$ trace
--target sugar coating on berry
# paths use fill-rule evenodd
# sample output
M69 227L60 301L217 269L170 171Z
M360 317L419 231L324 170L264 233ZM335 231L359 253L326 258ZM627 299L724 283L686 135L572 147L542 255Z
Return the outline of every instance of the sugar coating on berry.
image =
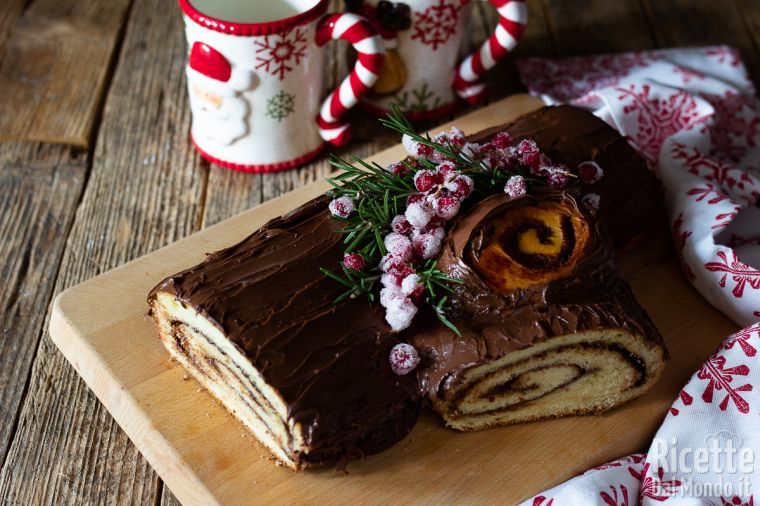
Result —
M603 176L603 170L595 161L587 161L579 164L577 169L579 178L584 184L592 184L598 182Z
M398 176L405 174L409 169L403 162L393 162L387 166L387 170L392 173Z
M385 317L387 322L390 326L392 331L397 332L401 331L409 327L418 309L414 303L408 298L400 299L394 298L390 300L389 304L386 308L386 313Z
M569 182L569 177L567 169L564 165L549 167L545 176L548 183L552 186L559 187L564 186Z
M412 227L404 215L397 215L392 219L391 226L394 232L401 234L406 234L411 231Z
M408 206L405 212L405 217L412 226L416 228L421 228L427 225L433 215L432 209L426 206L424 202L416 202L409 205Z
M527 185L524 176L516 175L509 178L504 188L504 192L509 196L513 198L519 197L527 193Z
M380 303L383 307L387 307L392 304L392 299L402 299L406 297L401 291L399 286L390 285L381 289L380 294Z
M510 135L506 132L499 132L493 137L492 142L496 147L500 149L504 149L510 146L511 142Z
M582 197L581 202L583 206L587 209L593 214L597 212L599 208L601 199L599 194L594 193L588 193Z
M410 259L412 254L412 243L406 236L394 232L387 235L384 239L384 245L389 255L401 261L406 261Z
M518 143L517 148L517 153L521 155L525 153L539 152L536 142L530 139L523 139Z
M454 177L460 173L452 161L445 161L436 166L436 171L441 175L444 180L448 180Z
M439 217L445 220L451 220L457 215L460 209L460 200L455 196L444 196L436 198L433 202L433 208Z
M451 144L460 146L464 144L465 138L464 132L460 129L456 127L451 127L448 137Z
M430 146L426 144L418 143L417 144L417 154L418 156L426 158L432 155L434 151L433 147Z
M409 155L416 156L418 155L418 149L419 143L407 134L402 135L402 144Z
M429 259L437 257L439 255L441 248L441 239L432 234L426 233L420 235L414 239L413 244L414 252L424 259Z
M472 143L468 142L463 145L461 149L461 154L473 159L477 159L481 153L481 145L476 143Z
M414 183L417 190L421 192L427 192L431 190L435 186L440 183L441 175L431 170L421 170L416 172L414 176Z
M354 269L359 271L364 269L365 265L365 259L361 254L357 253L345 253L343 260L343 264L348 268Z
M422 202L425 198L425 195L424 195L420 193L415 193L408 196L406 201L407 205L412 205L410 204Z
M450 191L455 196L461 200L463 200L469 196L474 187L474 182L469 176L463 175L459 175L454 178L443 186Z
M415 273L407 276L403 279L400 286L401 288L401 293L406 296L413 297L418 296L424 289L420 276Z
M347 218L353 213L355 209L355 205L352 199L346 196L342 196L332 200L328 207L332 215L338 217L343 218Z
M391 368L394 373L398 375L404 375L410 373L418 366L420 359L417 350L411 345L404 343L399 343L392 348L389 357Z

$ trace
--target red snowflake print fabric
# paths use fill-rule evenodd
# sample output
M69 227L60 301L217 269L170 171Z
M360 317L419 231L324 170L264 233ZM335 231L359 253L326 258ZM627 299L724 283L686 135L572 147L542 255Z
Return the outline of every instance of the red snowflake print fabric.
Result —
M760 314L760 128L760 105L738 52L728 46L718 46L553 60L532 58L517 62L522 78L532 93L551 103L569 103L590 109L621 132L662 180L675 243L687 278L708 301L740 325L745 326L757 321Z
M414 13L413 33L411 37L413 40L417 40L435 50L440 46L446 43L456 33L459 28L460 13L462 4L461 0L437 0L424 11Z
M306 54L307 44L305 33L301 28L297 28L292 31L264 36L254 40L256 64L255 68L276 76L281 80L303 60Z
M737 50L722 46L552 60L531 58L517 62L522 78L532 93L551 103L569 103L589 109L624 134L662 181L674 245L686 277L704 298L744 328L722 340L716 352L701 365L678 393L645 454L635 454L596 467L524 502L522 506L534 504L573 505L579 504L626 505L687 505L754 506L760 477L760 401L760 179L760 105ZM698 462L697 455L708 456Z

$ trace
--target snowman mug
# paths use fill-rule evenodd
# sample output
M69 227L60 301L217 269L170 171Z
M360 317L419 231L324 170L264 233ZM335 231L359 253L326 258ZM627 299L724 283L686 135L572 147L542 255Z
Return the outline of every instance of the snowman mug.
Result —
M383 37L387 53L379 78L369 94L362 99L360 107L376 115L385 115L392 105L396 105L412 120L432 119L446 115L459 106L458 98L472 104L479 103L485 94L485 85L479 81L483 74L494 66L514 48L526 25L528 16L525 0L490 0L499 14L498 24L489 39L485 41L477 51L460 61L462 53L468 45L466 41L470 0L404 0L397 2L382 0L346 0L349 10L367 17Z
M336 145L344 144L350 136L350 127L340 119L373 85L377 79L385 54L382 40L370 23L359 15L348 13L326 14L329 0L178 0L184 16L189 53L186 70L192 119L191 136L196 147L204 158L223 167L250 172L272 172L300 166L319 154L326 142ZM323 102L324 45L327 41L340 39L350 42L358 55L353 71Z

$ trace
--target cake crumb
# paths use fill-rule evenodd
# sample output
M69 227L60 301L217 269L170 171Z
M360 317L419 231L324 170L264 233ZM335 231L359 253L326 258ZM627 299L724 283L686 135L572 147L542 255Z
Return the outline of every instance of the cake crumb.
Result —
M190 378L191 377L187 374L186 374L181 378L185 381L189 380Z

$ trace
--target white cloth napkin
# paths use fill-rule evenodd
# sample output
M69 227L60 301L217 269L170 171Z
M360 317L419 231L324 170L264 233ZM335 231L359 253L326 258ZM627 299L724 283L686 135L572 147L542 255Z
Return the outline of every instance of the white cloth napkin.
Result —
M760 499L760 355L760 250L760 104L737 50L723 46L551 60L530 58L518 62L520 73L530 92L550 103L568 103L588 108L623 133L662 180L673 237L686 277L707 300L745 329L728 337L680 392L647 453L629 456L591 470L523 503L535 506L584 505L683 504L754 505L754 495Z

